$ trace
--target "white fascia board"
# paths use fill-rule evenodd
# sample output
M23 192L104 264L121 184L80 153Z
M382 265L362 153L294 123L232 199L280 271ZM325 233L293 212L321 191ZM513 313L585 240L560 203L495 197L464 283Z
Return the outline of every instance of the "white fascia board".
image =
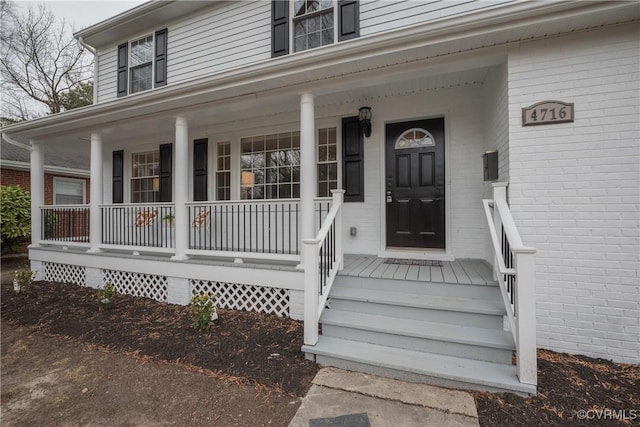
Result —
M361 38L313 50L300 52L252 64L245 67L137 94L9 126L2 130L15 138L25 139L43 137L50 134L93 129L122 120L181 109L192 105L194 97L200 102L213 102L223 99L228 99L281 87L283 75L312 75L316 69L329 67L340 71L340 65L377 57L399 50L405 50L531 25L624 7L629 7L629 3L607 2L536 2L524 1L511 4L502 8L483 11L474 14L432 21L390 32Z
M90 178L90 171L86 170L71 168L47 165L45 165L44 168L45 173L50 173L48 174ZM30 163L17 161L8 160L0 160L0 167L10 169L30 171Z

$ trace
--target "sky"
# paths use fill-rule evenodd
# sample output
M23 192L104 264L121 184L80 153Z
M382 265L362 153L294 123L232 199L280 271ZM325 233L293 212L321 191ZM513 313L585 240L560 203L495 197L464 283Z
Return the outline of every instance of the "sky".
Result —
M14 4L19 7L19 11L25 11L30 4L34 6L39 3L43 3L53 12L56 17L65 19L69 25L69 32L77 31L102 21L134 7L144 2L144 0L85 0L79 1L57 0L38 1L10 0Z

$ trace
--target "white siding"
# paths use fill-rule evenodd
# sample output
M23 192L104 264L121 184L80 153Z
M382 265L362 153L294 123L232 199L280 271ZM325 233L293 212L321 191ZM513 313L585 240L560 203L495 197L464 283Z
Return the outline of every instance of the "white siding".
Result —
M449 17L466 14L512 2L514 0L504 0L488 1L484 0L462 1L440 1L386 0L361 1L360 8L360 36L365 36L402 28L407 26Z
M637 25L627 25L526 43L509 54L510 180L510 203L525 244L538 248L536 276L538 331L538 346L632 363L640 363L640 215L640 125L638 120L640 107L638 40L640 36ZM521 108L548 99L575 103L575 123L527 127L521 127Z
M219 4L189 18L168 26L167 65L167 77L169 85L175 84L200 77L211 75L267 59L271 58L271 27L270 23L271 3L264 1L244 1L235 3L229 2ZM99 69L98 74L98 103L117 98L116 76L117 64L117 45L98 50ZM162 28L161 27L149 29L149 33Z
M114 99L117 97L117 46L114 46L102 49L98 49L97 55L98 61L97 92L97 102L102 102Z
M263 1L250 2L226 3L222 7L204 11L203 13L169 27L168 48L168 66L167 73L169 85L187 80L217 73L267 59L271 57L271 27L270 23L271 3Z
M168 86L201 77L212 75L271 59L271 2L263 1L218 2L198 14L168 25L167 68ZM373 0L362 2L360 8L361 37L398 29L415 24L470 13L489 8L499 7L512 0L480 1L419 1ZM117 98L116 87L117 45L98 48L98 103ZM164 26L146 29L149 34ZM141 27L140 34L146 31Z

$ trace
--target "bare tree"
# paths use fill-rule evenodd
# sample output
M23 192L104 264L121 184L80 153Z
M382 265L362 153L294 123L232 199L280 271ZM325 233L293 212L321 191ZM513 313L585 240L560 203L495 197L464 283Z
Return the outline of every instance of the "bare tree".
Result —
M2 45L0 52L0 81L4 94L9 99L3 100L3 115L16 119L32 119L39 114L28 107L27 97L46 106L50 115L64 110L63 94L78 88L88 75L91 68L91 59L71 36L66 33L67 24L64 20L58 21L51 11L42 4L28 7L25 15L18 14L10 2L2 0L1 7L2 30L0 34Z

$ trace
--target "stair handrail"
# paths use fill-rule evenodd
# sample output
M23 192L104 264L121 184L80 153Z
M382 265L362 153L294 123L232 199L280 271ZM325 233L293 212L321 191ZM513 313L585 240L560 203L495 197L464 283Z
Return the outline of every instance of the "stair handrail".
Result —
M498 281L499 287L516 348L518 375L520 382L537 386L536 320L535 301L535 248L524 246L516 225L506 198L507 183L493 183L494 195L493 199L484 199L483 204L495 257L495 266L494 273Z
M304 281L304 344L309 345L315 345L318 340L318 326L319 320L338 272L343 268L344 258L342 243L342 211L344 190L332 190L332 205L317 234L313 239L303 239Z

